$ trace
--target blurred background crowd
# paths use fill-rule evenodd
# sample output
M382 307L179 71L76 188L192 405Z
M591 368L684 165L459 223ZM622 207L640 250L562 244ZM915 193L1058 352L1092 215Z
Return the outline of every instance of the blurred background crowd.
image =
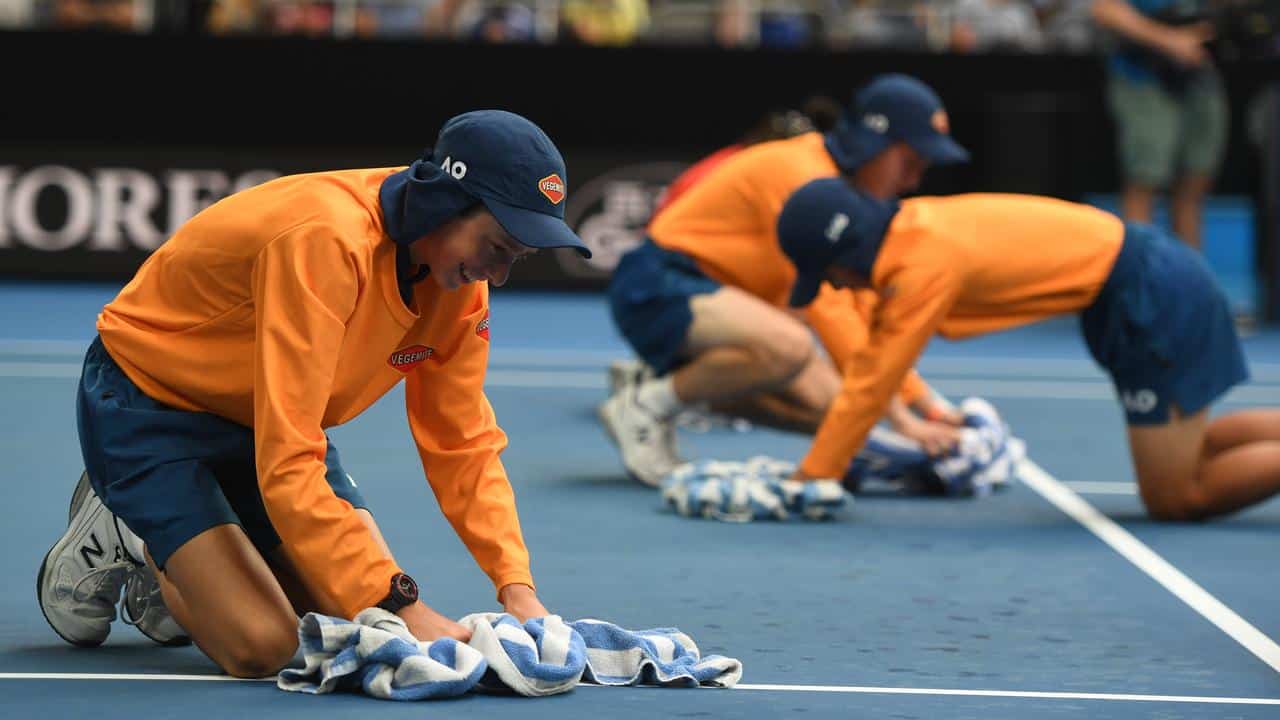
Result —
M1091 15L1092 0L0 0L0 29L98 29L106 31L302 35L373 38L427 37L499 43L572 43L611 46L642 44L714 44L726 47L823 48L965 53L989 51L1079 53L1105 51L1110 38ZM1232 37L1249 38L1250 48L1223 46L1252 56L1278 53L1280 35L1259 31L1259 25L1275 22L1280 0L1217 0L1193 3L1197 15L1216 14L1220 27L1241 26Z

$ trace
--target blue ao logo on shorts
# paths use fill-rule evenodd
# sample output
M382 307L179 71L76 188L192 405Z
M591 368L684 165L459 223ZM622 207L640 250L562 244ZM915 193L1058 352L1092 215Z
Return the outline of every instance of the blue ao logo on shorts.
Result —
M1120 397L1122 405L1127 411L1142 414L1149 413L1155 409L1159 401L1158 396L1153 390L1147 389L1127 390L1121 392Z

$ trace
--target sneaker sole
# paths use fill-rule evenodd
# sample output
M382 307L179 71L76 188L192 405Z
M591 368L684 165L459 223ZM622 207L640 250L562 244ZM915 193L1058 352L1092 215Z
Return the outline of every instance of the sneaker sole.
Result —
M86 470L82 474L75 488L68 510L67 524L69 528L73 519L75 510L81 503L91 488Z

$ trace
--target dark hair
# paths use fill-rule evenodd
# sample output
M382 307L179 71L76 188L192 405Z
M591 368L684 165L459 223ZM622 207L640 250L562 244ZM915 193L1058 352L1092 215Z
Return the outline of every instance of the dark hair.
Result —
M799 109L784 109L771 111L761 118L741 136L739 143L746 145L787 138L813 131L826 132L834 126L840 115L841 108L838 102L827 96L816 95L805 98Z

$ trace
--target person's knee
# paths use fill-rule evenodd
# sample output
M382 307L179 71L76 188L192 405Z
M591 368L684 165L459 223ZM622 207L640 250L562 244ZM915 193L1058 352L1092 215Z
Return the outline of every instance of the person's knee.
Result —
M767 375L772 385L780 387L788 383L801 373L812 358L815 350L812 338L802 326L787 327L769 335L767 340L757 345L755 351L762 368Z
M221 657L212 658L231 676L245 678L267 677L276 673L290 662L298 648L297 626L293 623L254 621L241 628L240 632L229 634L221 646Z
M1193 522L1203 520L1210 516L1208 499L1201 487L1194 482L1170 484L1159 492L1143 492L1142 497L1149 516L1154 520L1164 522Z

